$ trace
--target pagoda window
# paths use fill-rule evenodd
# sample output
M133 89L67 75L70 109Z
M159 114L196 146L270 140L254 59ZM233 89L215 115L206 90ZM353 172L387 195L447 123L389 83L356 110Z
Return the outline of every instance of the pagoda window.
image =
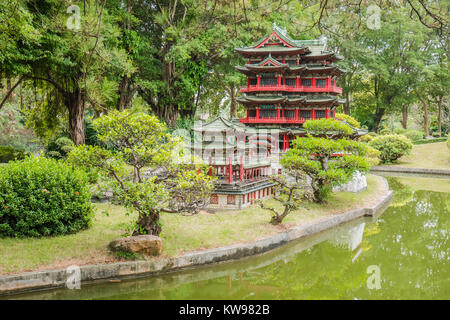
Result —
M275 109L261 109L259 113L259 117L260 119L269 118L276 118L277 116L277 110Z
M284 117L290 119L294 119L295 117L295 110L285 110L284 113Z
M300 117L306 119L311 119L311 111L309 110L301 110L300 113Z
M327 83L326 79L316 79L316 86L317 88L322 87L326 87L326 83Z
M315 118L318 119L325 118L326 116L326 111L324 110L316 110L315 113Z
M293 66L297 65L297 60L286 60L286 62L289 66Z
M312 79L301 79L301 86L304 87L311 87L312 83Z
M210 199L210 203L213 204L218 204L218 195L216 194L212 194Z
M254 110L249 110L249 116L248 114L249 118L255 118L256 116L256 110L252 109Z
M235 205L236 204L235 195L227 195L227 204Z
M256 86L257 84L257 78L249 78L249 84L252 86Z
M261 77L261 78L260 82L262 86L277 86L277 78L273 77Z
M295 87L296 81L296 79L294 78L288 78L284 80L286 81L285 82L286 86L293 87Z

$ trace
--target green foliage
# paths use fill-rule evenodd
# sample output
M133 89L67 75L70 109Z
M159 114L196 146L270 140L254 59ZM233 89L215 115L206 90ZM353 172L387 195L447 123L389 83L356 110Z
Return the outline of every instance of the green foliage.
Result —
M271 224L276 225L281 224L285 217L291 212L299 208L303 201L312 199L312 194L307 189L305 185L305 175L303 171L287 167L287 173L288 177L281 175L272 176L271 181L275 183L274 192L275 194L273 198L283 206L283 210L279 211L275 207L266 205L265 203L259 200L256 202L262 209L270 211L272 215L270 222Z
M74 144L70 138L63 136L61 136L54 139L46 146L45 155L48 157L56 159L65 159L70 151L74 148Z
M94 121L93 126L98 132L98 140L114 149L108 149L97 146L79 145L71 151L68 158L69 162L84 168L96 168L113 189L115 201L130 209L136 210L139 215L134 234L141 233L159 235L161 228L159 220L161 211L195 213L208 202L213 186L213 178L207 175L206 165L198 164L184 164L177 162L183 156L179 150L180 142L169 134L166 126L155 117L144 113L135 113L114 111ZM147 178L143 178L143 167L146 171Z
M0 163L6 163L10 161L17 160L21 160L25 158L26 154L24 150L18 149L8 146L0 146Z
M360 122L356 120L356 119L349 115L342 113L336 113L335 115L336 119L344 120L345 121L351 126L355 128L360 128L361 126Z
M143 260L143 259L138 253L134 252L119 251L115 251L114 254L117 258L127 260Z
M447 143L447 147L450 148L450 134L449 136L446 143Z
M348 136L351 136L354 132L349 126L345 124L340 121L338 121L331 119L320 119L316 120L309 120L304 123L303 127L309 135L324 137L333 138Z
M13 147L17 149L23 149L29 152L35 152L41 148L40 144L32 130L26 127L25 122L26 119L17 103L12 102L6 103L0 110L0 145L4 145Z
M370 164L366 157L367 149L365 144L357 141L349 140L348 137L352 135L353 131L346 125L340 122L326 119L329 121L314 120L305 122L308 135L306 137L298 138L293 141L293 147L282 157L281 164L289 171L294 171L298 170L303 172L310 178L313 195L312 197L315 202L321 202L325 201L332 191L332 188L339 185L350 181L354 173L357 171L364 173L370 169ZM341 138L333 140L327 137L330 136L337 136Z
M446 137L442 137L440 138L426 139L422 139L413 141L413 144L416 145L427 144L439 142L443 142L447 140L447 138Z
M374 148L369 146L367 146L367 157L370 164L372 166L378 165L380 163L380 159L379 159L381 152Z
M380 130L379 133L381 135L390 135L392 134L391 130L387 128L384 128Z
M62 162L53 159L29 157L21 161L12 162L5 166L0 166L0 236L16 237L21 236L30 236L34 237L45 236L51 236L74 233L87 228L91 225L93 210L87 178L83 171L72 167Z
M394 129L394 133L403 135L412 141L414 141L413 142L424 138L425 133L423 131L415 130L406 130L402 128L396 128L398 129Z
M410 140L404 136L398 135L392 134L394 135L381 135L372 140L369 145L374 148L381 152L379 156L382 163L390 163L394 162L399 158L405 155L409 154L412 148L412 144Z
M359 139L360 142L368 142L372 140L373 140L373 136L368 134L366 134L362 136Z

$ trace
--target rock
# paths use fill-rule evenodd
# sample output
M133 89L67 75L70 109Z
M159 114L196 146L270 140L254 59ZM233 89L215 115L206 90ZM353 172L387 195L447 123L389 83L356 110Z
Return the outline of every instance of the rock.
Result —
M358 193L362 191L367 189L367 183L366 176L358 171L356 171L352 178L352 180L345 184L343 184L334 188L333 189L334 192L343 191Z
M160 237L151 235L138 235L140 236L135 236L120 238L114 240L110 242L109 247L112 251L122 251L136 253L149 256L156 256L161 254L162 250L162 241Z

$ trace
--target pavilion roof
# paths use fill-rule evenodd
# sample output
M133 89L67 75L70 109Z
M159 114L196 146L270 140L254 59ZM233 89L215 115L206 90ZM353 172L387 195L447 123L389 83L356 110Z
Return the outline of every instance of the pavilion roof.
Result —
M205 131L212 132L224 132L232 130L235 131L241 131L245 130L245 126L243 124L226 119L222 116L218 116L210 121L202 124L201 128L193 126L193 130L199 132L201 132Z

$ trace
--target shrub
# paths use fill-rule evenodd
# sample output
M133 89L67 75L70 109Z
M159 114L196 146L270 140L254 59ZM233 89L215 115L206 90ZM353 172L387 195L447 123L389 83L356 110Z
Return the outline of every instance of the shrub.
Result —
M382 135L375 138L371 141L369 143L370 146L380 151L379 157L382 163L390 163L395 161L399 158L405 155L409 154L412 148L412 144L410 140L402 135L398 135L394 134L392 135Z
M389 135L393 133L389 130L391 129L385 128L384 128L379 131L379 135Z
M367 149L367 154L366 154L368 162L369 162L371 166L374 166L379 164L380 163L380 159L379 157L381 153L381 152L376 149L372 147L368 146Z
M432 137L438 138L442 136L438 133L440 132L433 132L432 135Z
M356 120L356 119L349 115L342 113L336 113L335 115L336 119L339 119L345 121L351 126L355 128L360 128L361 126L360 122Z
M6 163L10 161L17 160L23 160L26 154L24 150L18 149L8 146L0 146L0 163Z
M364 135L359 138L360 143L361 142L368 142L374 139L373 138L371 135L367 134Z
M424 138L424 132L416 130L407 130L402 134L411 140L412 141L414 141L419 140Z
M8 165L0 167L0 237L9 236L13 237L24 236L50 236L73 233L89 227L93 216L93 208L91 204L91 195L87 182L87 178L83 171L74 168L58 160L43 158L29 157L21 161L10 162Z
M74 145L73 141L69 138L64 136L61 136L51 141L46 147L45 155L50 158L59 159L65 159L70 151L73 149Z
M413 141L413 144L416 145L427 144L439 142L444 142L448 139L446 137L442 137L440 138L426 139L422 139Z

